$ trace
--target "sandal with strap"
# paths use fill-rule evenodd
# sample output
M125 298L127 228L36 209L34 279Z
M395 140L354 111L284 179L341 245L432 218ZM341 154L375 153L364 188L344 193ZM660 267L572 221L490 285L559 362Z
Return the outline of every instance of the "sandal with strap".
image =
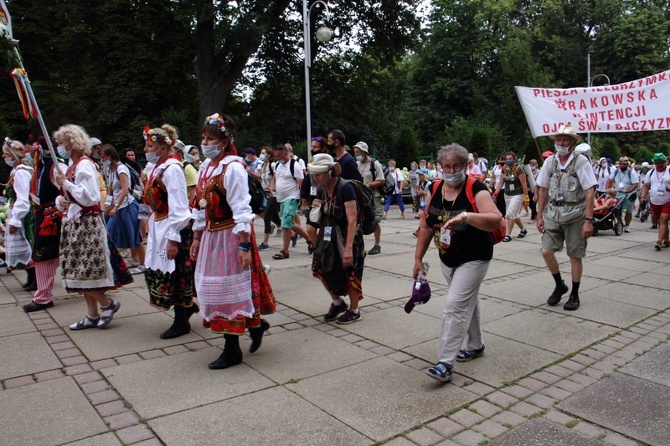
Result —
M275 254L272 258L276 260L280 260L289 258L289 253L282 250L279 253Z
M314 250L315 250L315 246L314 245L311 241L307 241L308 251L309 254L313 254Z
M87 314L82 320L75 323L69 326L70 330L81 330L91 328L97 328L98 323L100 318L90 318Z
M512 239L510 235L506 235L502 240L502 242L508 242L512 241Z

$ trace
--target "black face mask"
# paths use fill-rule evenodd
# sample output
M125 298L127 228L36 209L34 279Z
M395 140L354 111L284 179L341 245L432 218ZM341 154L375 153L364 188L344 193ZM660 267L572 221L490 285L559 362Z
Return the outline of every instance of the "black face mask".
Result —
M335 151L335 145L331 144L327 144L327 149L331 151L331 152Z

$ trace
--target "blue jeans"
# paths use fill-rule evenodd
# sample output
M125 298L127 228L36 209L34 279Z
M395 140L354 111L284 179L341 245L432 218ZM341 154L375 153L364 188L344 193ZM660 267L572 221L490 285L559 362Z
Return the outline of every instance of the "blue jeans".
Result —
M393 200L397 203L399 207L401 212L404 212L405 208L402 197L402 194L391 194L393 195L388 195L385 200L384 208L384 212L388 212L388 211L390 207L392 199Z

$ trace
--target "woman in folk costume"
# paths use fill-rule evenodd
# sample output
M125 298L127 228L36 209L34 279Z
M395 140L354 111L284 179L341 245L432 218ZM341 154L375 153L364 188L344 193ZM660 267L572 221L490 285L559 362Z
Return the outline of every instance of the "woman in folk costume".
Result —
M248 187L248 174L234 142L235 123L229 116L214 114L206 119L201 131L202 152L206 158L199 170L196 193L192 201L192 206L195 210L194 239L191 251L191 259L196 261L195 281L202 314L213 332L224 334L225 342L224 349L220 357L209 365L209 369L223 369L242 363L242 354L239 344L239 338L248 327L252 341L250 352L254 352L260 347L263 334L270 326L260 315L275 312L275 300L261 261L253 229L254 214L251 209Z
M63 195L56 198L56 206L63 214L61 233L60 258L64 288L71 293L83 292L87 305L87 315L81 320L69 326L71 330L106 327L120 307L120 302L109 298L104 294L109 290L133 280L127 270L125 263L111 243L102 216L98 178L98 170L95 163L87 156L90 152L89 136L82 127L70 124L58 129L53 136L58 144L59 156L70 160L67 171L56 176L57 184L63 189Z
M60 194L60 189L57 184L56 177L59 172L65 172L68 167L52 158L46 142L42 136L38 141L30 141L26 144L25 153L30 154L34 160L34 170L30 188L30 194L35 220L35 226L32 259L35 265L36 287L37 289L32 301L28 304L23 306L24 312L32 312L44 310L54 306L52 291L59 262L59 251L62 213L55 207L55 200Z
M189 256L193 235L190 225L191 215L188 204L187 190L183 167L179 159L174 153L174 146L178 136L175 128L166 124L159 128L145 127L143 134L145 141L144 151L148 162L145 172L147 180L145 185L144 198L152 212L148 220L148 231L145 261L145 277L150 296L150 304L166 312L174 306L175 318L171 327L159 336L163 339L170 339L188 334L191 330L189 321L190 316L198 311L198 306L193 301L195 294L193 279L194 268Z
M27 281L22 287L28 291L36 290L34 265L31 260L33 236L34 232L34 219L29 198L30 192L30 185L33 173L33 169L25 155L23 143L5 138L2 150L2 156L6 164L12 168L6 188L6 195L11 201L5 231L6 262L9 269L25 269L27 273Z

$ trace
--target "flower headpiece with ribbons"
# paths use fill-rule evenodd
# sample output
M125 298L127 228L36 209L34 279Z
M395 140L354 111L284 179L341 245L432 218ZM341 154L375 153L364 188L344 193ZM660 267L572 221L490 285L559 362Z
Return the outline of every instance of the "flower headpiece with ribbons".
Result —
M219 131L221 131L230 141L234 141L234 138L230 132L225 125L225 120L222 116L217 113L209 116L205 119L205 125L211 125L217 127Z
M171 147L175 142L168 136L155 129L151 129L149 126L145 126L143 130L143 136L145 140L150 140L155 142L164 143Z

